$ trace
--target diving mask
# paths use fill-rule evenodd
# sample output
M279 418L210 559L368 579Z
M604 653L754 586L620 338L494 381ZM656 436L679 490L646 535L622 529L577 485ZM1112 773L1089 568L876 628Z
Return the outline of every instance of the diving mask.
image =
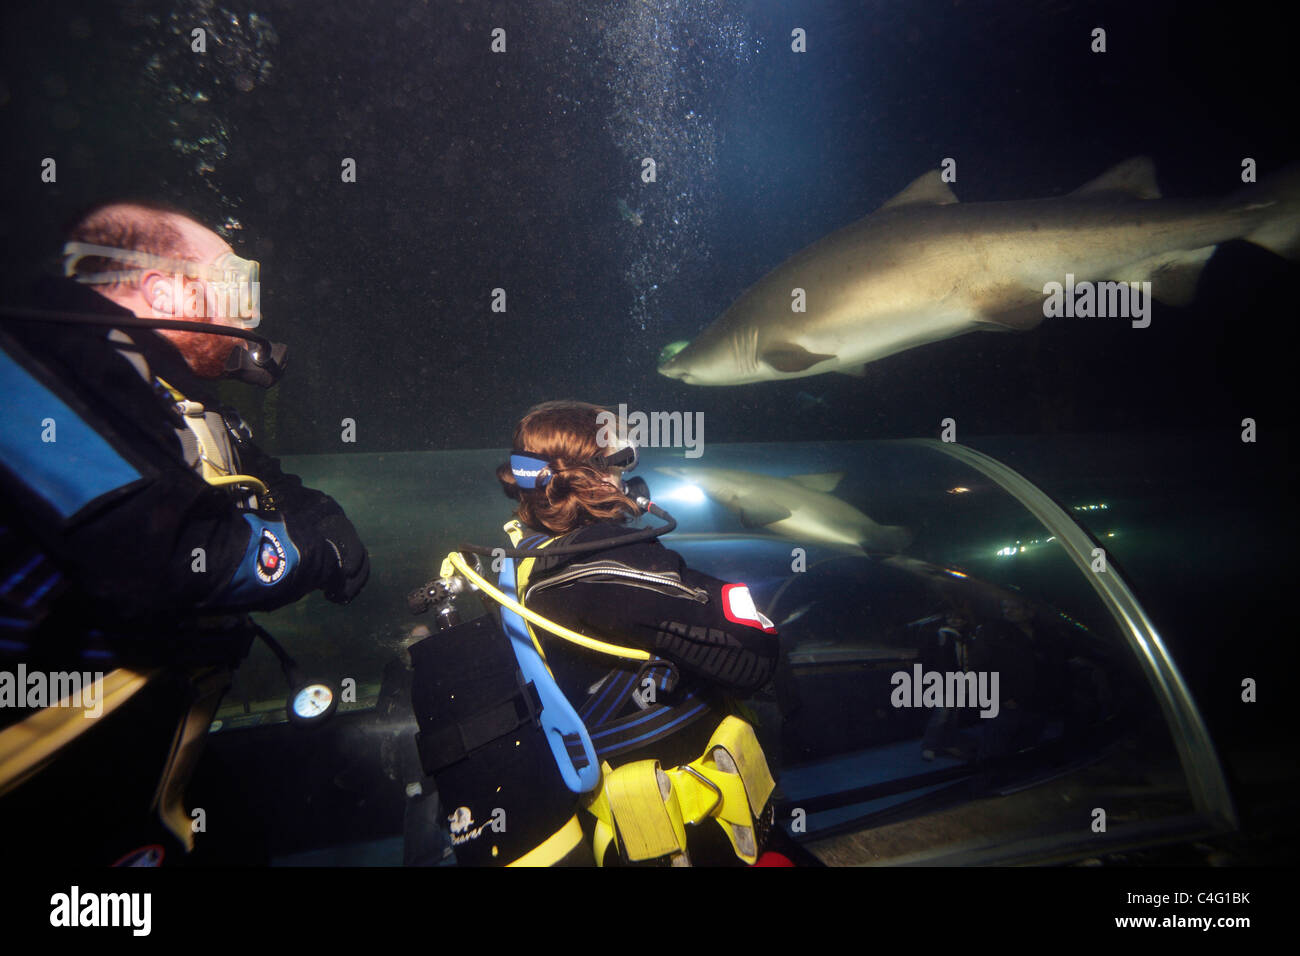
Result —
M618 468L625 472L631 472L636 468L639 460L637 446L626 438L619 438L613 444L615 449L597 462L605 468Z
M614 443L614 450L598 462L602 467L619 469L621 475L625 475L635 470L639 462L639 457L637 445L626 438L619 438ZM621 490L624 495L636 501L644 509L641 499L648 502L652 496L645 480L640 477L630 477L622 482Z
M67 242L63 249L65 276L84 284L101 284L130 281L147 269L204 280L235 294L229 299L237 306L221 317L232 319L249 330L260 324L260 263L254 260L246 260L231 252L224 253L210 264L160 256L137 250L127 250L81 242ZM77 266L82 260L89 257L104 258L133 265L135 269L77 274ZM219 289L216 301L222 301Z
M549 461L539 453L513 448L510 459L511 470L519 487L529 490L545 487L553 477ZM614 450L603 458L594 459L592 463L603 468L617 468L626 473L635 469L639 458L636 445L624 438L614 441ZM641 487L645 487L642 480Z

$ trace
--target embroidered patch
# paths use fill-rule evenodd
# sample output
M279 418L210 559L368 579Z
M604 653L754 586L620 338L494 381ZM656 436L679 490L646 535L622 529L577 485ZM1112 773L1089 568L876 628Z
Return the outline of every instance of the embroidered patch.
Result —
M284 576L287 566L285 549L277 537L268 529L262 528L256 559L256 572L260 581L265 584L274 584Z

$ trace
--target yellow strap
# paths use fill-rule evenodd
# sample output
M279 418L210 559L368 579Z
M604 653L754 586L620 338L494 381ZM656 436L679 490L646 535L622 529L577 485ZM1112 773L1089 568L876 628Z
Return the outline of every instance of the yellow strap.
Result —
M689 824L698 824L720 809L724 798L723 791L707 777L699 774L689 764L683 767L671 768L668 773L678 797L684 821Z
M576 848L581 843L583 836L578 814L574 814L565 825L536 847L512 863L508 867L548 867L556 864Z
M84 704L74 704L69 697L56 706L42 709L0 732L0 795L12 789L34 774L62 748L96 725L96 718L89 716ZM93 697L102 707L101 718L114 711L142 689L155 672L138 672L119 667L95 682ZM83 688L83 701L87 695Z
M614 842L616 852L621 852L617 839L617 833L612 812L603 782L608 779L613 770L607 761L602 761L602 784L588 798L586 808L596 819L595 830L593 836L593 848L597 867L602 867L609 845Z
M686 789L699 781L720 794L721 799L710 813L724 830L737 856L747 863L754 864L758 851L754 818L762 812L775 786L757 738L750 724L734 716L728 716L719 725L711 737L704 755L683 768L684 776L673 776L675 785Z
M742 780L752 814L758 815L765 806L775 788L775 782L772 777L763 752L752 726L737 716L728 716L718 726L710 739L707 754L700 760L708 767L722 773L717 767L717 749L725 750L732 759L737 773Z
M643 650L615 645L588 637L545 618L506 595L470 568L458 552L451 552L443 565L445 570L448 563L458 572L474 583L477 587L498 603L509 608L533 624L568 641L595 651L622 658L645 661L651 659L650 653Z
M153 801L161 821L189 852L194 848L194 822L183 806L183 795L205 743L216 710L232 679L232 672L226 668L215 668L191 679L193 697L190 708L178 725Z
M634 761L619 767L605 777L604 788L626 859L634 862L654 859L686 852L685 824L675 788L656 760Z
M175 401L185 401L186 397L178 390L160 377L156 379L172 396Z
M775 785L751 725L731 715L718 725L703 755L686 765L661 772L656 760L639 761L611 770L607 762L603 764L603 786L585 807L597 820L592 846L599 866L610 843L614 841L621 855L633 862L686 852L685 827L713 818L723 828L738 858L752 865L758 856L754 818L764 809ZM672 788L666 795L658 774L664 773Z

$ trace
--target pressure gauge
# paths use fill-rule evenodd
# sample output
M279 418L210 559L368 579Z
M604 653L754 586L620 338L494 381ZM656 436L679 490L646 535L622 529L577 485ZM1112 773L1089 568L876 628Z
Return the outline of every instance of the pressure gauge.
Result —
M336 693L330 685L322 682L311 682L302 685L293 692L288 701L287 710L290 721L300 726L315 726L324 722L335 710L337 703Z

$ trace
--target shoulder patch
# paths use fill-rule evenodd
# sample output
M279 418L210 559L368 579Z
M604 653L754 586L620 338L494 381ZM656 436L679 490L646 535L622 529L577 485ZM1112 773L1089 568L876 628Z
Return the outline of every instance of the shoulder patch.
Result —
M265 584L273 584L280 580L286 572L288 565L285 548L276 535L268 527L261 530L256 559L256 573L260 581Z

